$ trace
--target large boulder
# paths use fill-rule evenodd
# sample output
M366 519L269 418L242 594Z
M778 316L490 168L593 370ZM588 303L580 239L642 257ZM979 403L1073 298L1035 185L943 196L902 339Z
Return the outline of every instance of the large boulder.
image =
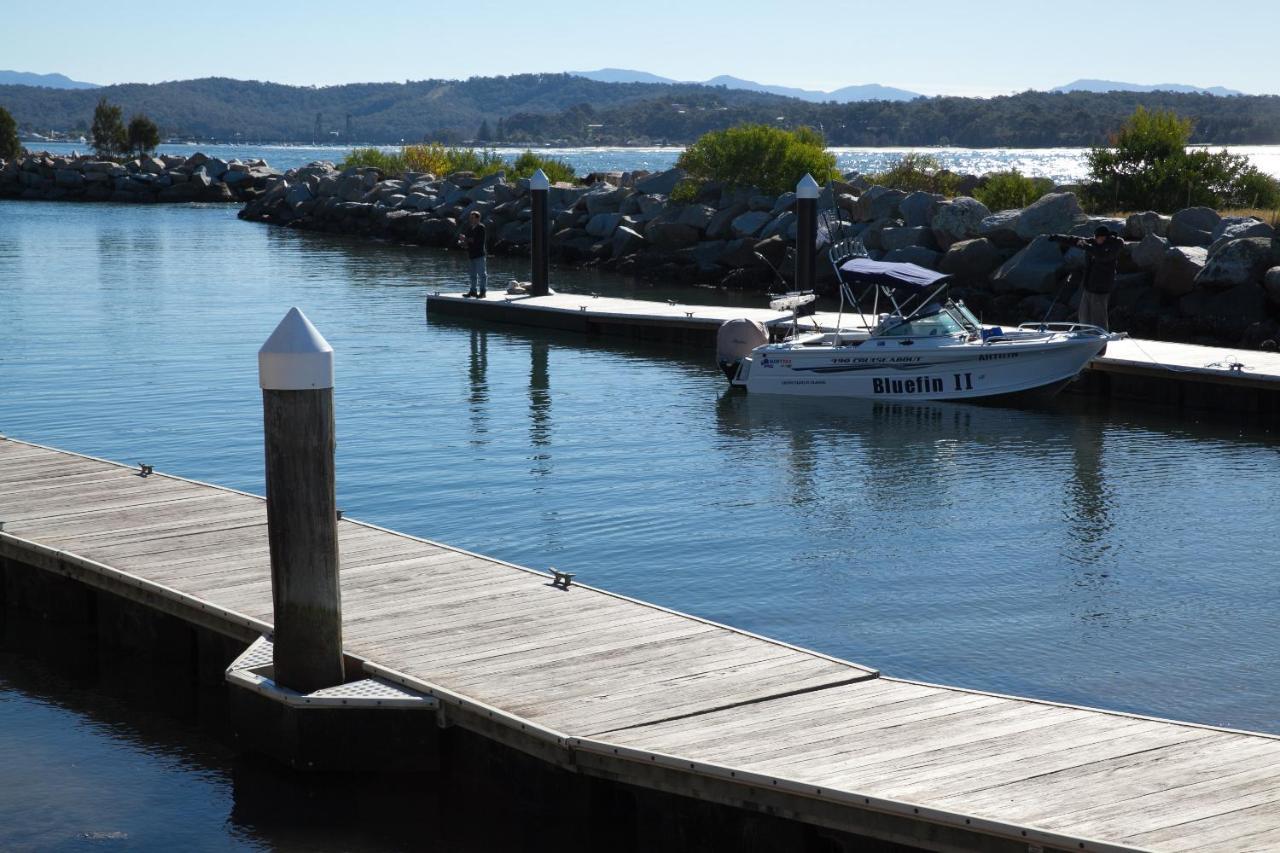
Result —
M1233 238L1263 236L1268 237L1274 236L1274 228L1256 217L1235 216L1237 217L1222 217L1210 236L1216 241L1225 237Z
M1247 237L1230 241L1217 251L1208 255L1208 262L1195 279L1196 286L1220 289L1230 288L1249 282L1260 283L1265 272L1280 261L1280 252L1271 239L1259 237Z
M977 237L982 223L991 213L987 207L974 198L962 196L947 202L939 203L930 224L937 246L944 251L956 242Z
M930 247L933 243L933 237L931 229L921 226L914 227L896 227L884 228L880 233L880 242L883 249L890 251L915 246Z
M788 191L780 195L770 210L770 214L775 217L784 212L792 210L795 207L796 193Z
M647 225L645 231L645 237L659 249L668 250L674 250L694 245L699 241L700 234L698 229L692 226L676 222L654 221Z
M1168 228L1167 236L1174 246L1209 246L1213 241L1213 233L1222 220L1216 211L1203 207L1194 207L1178 211L1172 215Z
M1005 248L1020 248L1025 242L1018 235L1016 229L1018 218L1021 214L1021 209L1011 209L994 213L982 220L978 229L978 236L989 240L996 245Z
M1057 291L1062 275L1067 271L1067 263L1060 246L1045 236L1038 236L1026 247L1000 266L991 277L992 290L998 293L1026 292L1044 294L1051 294Z
M1200 247L1173 246L1169 248L1156 271L1154 285L1166 297L1180 297L1195 290L1195 279L1207 262L1207 251Z
M1167 236L1170 218L1153 211L1146 211L1132 214L1126 219L1123 234L1126 239L1133 241L1140 241L1149 235L1163 237Z
M767 211L748 211L733 219L731 225L731 231L734 237L745 237L754 236L771 220Z
M907 227L926 227L930 225L938 204L944 200L942 195L920 191L916 191L909 194L899 202L899 209L901 217Z
M611 238L614 232L622 220L622 214L614 212L601 212L591 216L586 226L586 231L588 235L599 238Z
M866 190L855 203L852 218L856 221L870 221L895 218L899 215L900 204L908 195L903 191L876 185Z
M641 234L627 226L618 226L615 230L612 237L612 257L618 258L633 254L643 248L645 240Z
M613 189L606 185L601 185L601 188L588 193L580 199L580 203L585 203L586 211L593 216L600 213L618 212L623 201L631 193L626 189Z
M1131 244L1130 257L1133 263L1142 270L1156 270L1161 264L1169 248L1169 241L1155 233L1148 233L1139 242Z
M1264 276L1263 283L1264 290L1270 303L1276 307L1280 307L1280 266L1276 266L1267 271Z
M1060 233L1067 233L1087 219L1074 192L1048 193L1024 209L1016 220L1015 231L1022 240L1029 241L1040 235Z
M1185 315L1215 321L1238 332L1250 324L1266 317L1267 296L1261 284L1252 281L1242 283L1221 291L1198 290L1181 298L1178 309Z
M79 171L69 168L62 168L56 170L54 174L54 182L57 187L74 188L82 187L85 182L85 178Z
M785 237L792 236L792 233L797 226L797 214L789 210L784 210L773 218L760 232L760 238L767 238L777 234Z
M1213 233L1214 242L1210 247L1209 252L1210 258L1220 249L1233 240L1249 237L1256 237L1269 239L1275 236L1275 230L1266 223L1251 217L1234 217L1229 219L1225 217Z
M728 207L718 210L706 225L705 234L710 239L719 239L726 238L732 235L732 223L738 217L747 212L747 206L745 202L739 202Z
M295 209L305 202L311 201L314 197L309 187L306 183L298 183L289 187L284 199L285 203L291 208Z
M634 188L636 192L652 195L656 194L669 195L681 181L687 177L687 173L683 169L675 168L641 178L635 181Z
M940 271L969 280L983 280L1002 263L1003 256L1000 250L991 240L984 238L976 238L970 240L960 241L952 244L940 260L937 267Z
M709 205L701 204L690 204L683 209L676 221L681 224L689 225L700 230L706 230L717 212L715 208Z

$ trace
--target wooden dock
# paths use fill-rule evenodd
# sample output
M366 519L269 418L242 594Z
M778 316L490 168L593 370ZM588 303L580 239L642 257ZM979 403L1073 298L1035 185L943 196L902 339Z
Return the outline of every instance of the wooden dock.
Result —
M1280 738L881 677L873 669L575 583L562 589L543 573L344 518L339 524L345 650L366 672L439 701L440 722L461 726L569 770L934 850L1240 851L1280 849ZM247 642L271 631L272 608L265 503L256 496L17 441L0 439L0 558L65 576Z
M1130 338L1109 344L1106 354L1093 360L1074 390L1090 394L1147 400L1177 407L1226 409L1239 414L1280 413L1280 353L1257 351ZM624 299L584 294L558 293L541 297L491 292L486 299L465 299L458 293L433 293L426 297L428 315L464 318L499 323L556 329L592 335L702 347L708 354L708 363L713 363L716 334L723 321L740 318L757 320L772 330L790 325L791 314L764 308L747 308ZM835 327L836 315L830 311L801 319L803 326ZM857 314L844 314L845 324L859 318Z

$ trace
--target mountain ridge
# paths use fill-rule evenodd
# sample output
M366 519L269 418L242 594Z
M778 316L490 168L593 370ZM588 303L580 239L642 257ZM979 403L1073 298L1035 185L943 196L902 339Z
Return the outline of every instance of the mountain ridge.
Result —
M570 71L565 73L602 82L639 82L661 84L701 85L765 93L817 103L833 101L843 103L870 100L905 101L924 96L919 93L875 83L850 85L832 91L816 90L762 83L722 74L704 81L681 81L639 70L615 68L603 68L592 71Z
M0 70L0 85L22 85L58 89L69 89L74 90L99 88L99 84L77 81L59 73L44 74L12 70Z

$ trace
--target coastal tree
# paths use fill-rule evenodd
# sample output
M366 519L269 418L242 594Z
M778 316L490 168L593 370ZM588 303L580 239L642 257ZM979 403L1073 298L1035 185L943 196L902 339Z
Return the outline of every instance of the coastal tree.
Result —
M129 122L126 133L128 150L139 157L154 151L160 142L160 136L157 124L144 114L135 114Z
M6 108L0 106L0 160L10 161L15 159L20 155L22 150L18 136L16 121Z
M1220 207L1235 205L1270 208L1280 203L1280 182L1258 170L1246 156L1233 154L1225 150L1214 152L1204 148L1189 148L1194 122L1169 110L1147 110L1140 105L1111 138L1108 146L1092 148L1086 156L1094 185L1091 194L1094 205L1119 210L1149 209L1169 211L1192 206Z
M112 104L103 96L95 108L91 131L91 144L98 156L105 158L117 157L127 152L128 144L127 132L122 119L122 108L118 105Z
M476 141L489 141L494 137L489 123L486 118L482 123L476 135Z
M754 186L767 193L780 194L789 190L808 172L821 184L837 176L834 155L826 150L822 135L811 128L801 127L793 131L761 124L744 124L704 134L680 155L676 164L696 180L719 182L730 186L745 187Z

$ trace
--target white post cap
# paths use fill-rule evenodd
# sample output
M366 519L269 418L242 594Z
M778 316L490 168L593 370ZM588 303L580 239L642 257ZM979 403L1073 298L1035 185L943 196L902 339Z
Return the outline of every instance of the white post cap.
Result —
M333 388L333 374L333 349L315 327L296 306L288 312L258 352L260 388L272 390L303 390Z
M530 178L530 189L536 191L544 191L549 189L550 185L549 179L542 169L538 168Z
M795 192L798 199L817 199L819 194L819 186L815 179L807 173L797 184Z

